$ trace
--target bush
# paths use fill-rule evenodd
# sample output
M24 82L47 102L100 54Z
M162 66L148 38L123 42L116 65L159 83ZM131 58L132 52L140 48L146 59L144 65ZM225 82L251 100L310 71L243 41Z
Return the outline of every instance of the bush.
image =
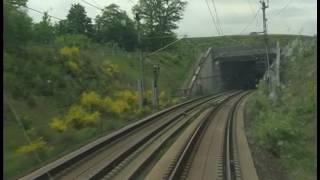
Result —
M315 130L313 127L315 124L315 80L313 74L309 74L314 68L315 61L313 53L308 52L310 50L307 45L301 53L297 50L293 51L294 62L291 57L282 60L282 79L284 78L285 87L280 92L278 101L274 102L269 99L266 83L261 81L255 94L248 99L247 108L247 115L250 119L250 127L248 128L255 142L262 148L267 150L280 159L282 165L290 170L290 179L301 179L300 177L293 175L296 170L300 171L308 177L303 179L312 179L315 168L312 161L315 157L314 150Z
M50 127L58 131L58 132L62 132L66 131L69 127L75 129L82 129L88 127L95 127L100 117L100 113L97 111L93 112L89 112L81 106L79 105L72 105L67 112L62 118L53 118L51 124L50 122Z
M114 77L115 76L119 73L118 66L114 64L113 64L109 61L104 61L102 64L101 68L103 72L104 73L108 76L110 77Z
M48 143L44 141L42 137L38 138L38 139L33 141L29 144L28 145L24 145L18 148L16 151L18 154L26 155L30 155L32 153L37 152L44 151L47 144Z
M61 47L67 46L71 47L74 46L82 48L88 48L90 46L91 42L91 41L87 36L79 34L67 34L60 36L55 39L55 42L56 46Z

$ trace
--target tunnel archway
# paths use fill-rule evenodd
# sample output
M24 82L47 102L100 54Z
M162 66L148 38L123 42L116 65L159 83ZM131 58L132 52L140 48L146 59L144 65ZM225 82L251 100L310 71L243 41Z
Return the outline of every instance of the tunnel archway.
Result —
M223 89L229 90L230 89L251 89L255 88L258 82L263 76L265 69L263 69L259 68L259 64L255 61L222 61L220 64L221 74L221 78L223 82Z

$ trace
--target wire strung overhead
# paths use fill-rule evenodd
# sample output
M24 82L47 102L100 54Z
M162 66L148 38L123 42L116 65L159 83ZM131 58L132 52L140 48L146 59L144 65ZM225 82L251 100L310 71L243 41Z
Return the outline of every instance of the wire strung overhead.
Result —
M218 25L218 27L220 31L221 35L223 35L223 32L219 17L218 13L214 0L211 0L211 1L213 5L216 18L216 21Z
M145 57L149 57L163 50L176 43L180 41L186 37L185 35L184 37L183 37L172 42L157 50L153 52L152 52L145 56Z
M292 1L293 0L288 0L286 4L279 10L279 12L271 16L274 16L271 18L273 18L279 15L289 6ZM269 20L271 19L270 17Z
M239 34L241 34L246 31L249 26L257 19L258 15L258 14L260 11L260 9L258 9L255 14L253 18L242 30Z
M21 6L25 8L33 11L41 14L45 14L45 12L40 11L29 7L27 5L23 5L25 6ZM58 20L63 20L63 19L53 16L47 13L46 14L50 17L51 17Z
M83 2L93 7L102 11L103 9L96 6L84 0L80 0Z
M252 15L254 15L254 8L253 8L251 3L250 0L247 0L248 5L251 11Z
M222 34L220 32L218 26L214 17L212 13L211 9L209 5L208 0L205 0L207 6L212 19L214 27L216 30L219 36Z

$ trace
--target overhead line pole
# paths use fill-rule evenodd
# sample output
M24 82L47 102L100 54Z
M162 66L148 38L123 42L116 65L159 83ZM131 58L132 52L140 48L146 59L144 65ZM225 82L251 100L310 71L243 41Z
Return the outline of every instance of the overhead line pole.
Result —
M267 69L267 81L269 89L270 89L270 70L269 53L268 39L267 30L267 23L266 12L265 12L268 7L269 7L269 3L267 6L264 0L260 1L260 2L262 6L263 18L263 28L264 38L266 49L266 53Z
M139 105L141 109L143 108L144 104L144 65L142 51L141 35L140 22L140 18L139 13L136 13L136 17L135 17L137 22L138 40L138 47L140 66L140 79L138 81L139 100Z

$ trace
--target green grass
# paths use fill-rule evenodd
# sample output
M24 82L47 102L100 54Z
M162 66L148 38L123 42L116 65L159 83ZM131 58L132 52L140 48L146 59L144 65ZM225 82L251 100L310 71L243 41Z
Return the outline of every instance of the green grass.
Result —
M308 44L302 44L293 50L293 55L281 60L281 80L284 87L279 93L279 98L276 102L272 102L268 97L267 90L265 82L261 81L257 91L248 101L247 112L250 119L249 128L254 140L259 147L272 153L280 161L282 166L286 169L289 179L296 180L304 179L309 180L314 179L316 174L315 163L316 156L315 147L316 124L315 91L315 66L315 46L314 41L309 41ZM302 46L304 48L300 53L299 50Z
M60 134L51 129L48 125L52 118L61 115L67 110L69 106L79 101L79 95L85 90L93 90L104 96L110 96L115 90L130 89L137 89L137 80L140 76L139 56L135 53L129 53L118 49L113 51L109 47L95 44L91 45L86 49L80 49L81 72L77 78L69 74L63 65L63 61L59 55L59 49L54 45L42 46L35 44L31 44L17 51L4 51L4 90L8 98L19 116L28 121L30 126L34 128L33 132L29 132L30 136L34 138L41 136L48 142L49 149L40 157L44 162L48 162L76 148L101 135L100 128L89 128L79 131L72 131L64 134ZM145 63L145 74L146 90L151 90L151 85L153 74L152 64L160 64L159 87L160 91L164 91L170 96L175 94L182 85L189 72L192 65L202 51L211 46L216 47L221 46L234 45L233 41L214 37L216 38L189 38L181 41L174 46L166 50L148 58ZM20 127L17 125L15 117L13 116L5 101L4 132L4 174L5 179L11 179L41 165L36 160L33 156L23 156L15 153L16 149L27 143ZM118 119L111 117L104 117L104 130L103 134L107 134L120 128L138 119L138 117L132 120ZM120 73L118 77L114 78L109 78L104 76L99 69L101 65L105 61L110 61L114 64L118 65ZM250 43L255 42L256 39L246 36L232 38ZM291 37L276 36L275 39L290 39ZM48 79L52 81L51 85L47 83Z

